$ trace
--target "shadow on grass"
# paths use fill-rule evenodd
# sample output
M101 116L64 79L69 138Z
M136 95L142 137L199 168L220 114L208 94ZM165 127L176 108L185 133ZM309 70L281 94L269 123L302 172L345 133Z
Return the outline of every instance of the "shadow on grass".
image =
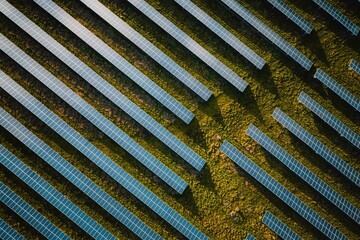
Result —
M329 64L328 59L320 41L319 37L315 30L313 30L310 34L306 36L306 38L300 40L302 44L303 44L309 49L310 49L312 53L316 56L315 62L319 60L329 67Z
M217 192L215 188L215 184L212 178L211 179L211 174L209 166L206 163L205 165L199 174L196 175L197 180L201 183L200 184L204 186L209 190L216 193Z
M335 107L345 116L355 124L358 125L360 125L360 113L355 109L347 102L344 100L331 90L329 88L329 92L328 97L332 103L334 107Z
M214 118L216 122L223 126L225 125L223 117L221 113L217 97L211 96L211 97L207 102L207 103L200 106L199 109L199 110L203 112L208 116Z
M278 89L274 81L273 76L271 72L268 64L264 64L266 65L260 70L257 70L252 72L252 77L257 80L263 88L265 88L268 90L277 97L279 97L279 94Z

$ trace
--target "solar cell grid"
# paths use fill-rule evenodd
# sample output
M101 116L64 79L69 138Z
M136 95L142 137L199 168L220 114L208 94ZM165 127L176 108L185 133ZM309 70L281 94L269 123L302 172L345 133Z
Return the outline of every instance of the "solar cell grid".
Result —
M40 28L27 18L20 12L6 1L0 0L1 11L29 34L42 44L46 48L71 68L90 84L130 116L146 129L157 137L161 141L180 156L191 165L195 168L200 171L206 162L192 150L162 126L149 115L123 95L115 88L64 47Z
M36 3L70 30L106 59L152 96L177 116L185 122L188 123L194 118L194 114L192 113L180 103L146 76L99 38L70 15L52 1L35 0L34 2Z
M290 240L301 240L301 238L287 226L277 218L271 213L267 211L266 212L262 220L263 223L265 224L278 235L283 239Z
M332 203L336 206L357 223L360 224L360 211L348 201L324 182L288 153L266 135L253 125L251 124L248 128L246 132L248 136L249 136L257 142L274 156L292 171L306 182Z
M208 65L210 67L239 90L243 92L249 83L245 81L215 57L207 51L200 45L185 33L146 2L142 0L128 0L129 4L130 3L164 30L180 43Z
M205 25L212 31L226 42L238 52L251 62L254 65L259 69L262 69L266 62L252 50L238 39L221 25L211 17L204 12L204 11L189 0L174 0L182 7L196 18Z
M244 239L247 240L256 240L256 238L250 234L247 234L246 238Z
M319 215L289 191L282 185L265 172L253 162L242 153L229 143L230 142L225 141L219 149L240 167L249 174L270 191L295 211L316 228L326 236L331 239L347 239L344 235L331 225Z
M360 136L354 132L349 128L323 107L308 95L305 92L301 92L298 98L298 100L325 122L339 133L341 136L345 138L355 146L360 149Z
M30 205L27 203L11 190L7 187L0 181L0 201L8 207L28 223L33 227L47 239L57 239L62 240L67 239L71 239L44 217Z
M25 238L17 232L14 229L1 219L0 220L0 239L17 240L25 240Z
M352 59L349 64L349 66L350 70L351 70L355 71L359 76L360 74L360 63L359 63L354 59Z
M338 83L322 70L318 68L315 74L314 73L314 78L318 79L320 81L324 84L339 96L358 111L360 111L360 102L358 98L357 98L353 95L347 90Z
M115 237L102 227L74 204L66 198L59 192L33 171L29 168L11 153L7 149L0 145L0 163L12 172L19 178L40 195L72 221L86 232L95 239L116 239Z
M311 66L313 65L312 61L292 46L280 36L256 17L239 3L234 0L221 0L224 4L232 10L263 35L298 63L306 70L310 70Z
M360 174L343 160L312 135L303 128L297 123L278 108L276 108L272 114L273 118L283 125L291 132L311 148L318 154L323 157L326 161L334 167L346 177L350 180L356 185L360 187Z

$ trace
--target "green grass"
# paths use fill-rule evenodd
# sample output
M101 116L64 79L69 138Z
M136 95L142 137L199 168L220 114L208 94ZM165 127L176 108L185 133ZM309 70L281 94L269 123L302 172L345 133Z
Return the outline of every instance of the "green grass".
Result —
M149 0L148 2L248 82L249 86L244 93L238 91L165 32L125 1L101 0L104 4L168 55L210 89L215 95L207 102L203 101L147 55L78 1L60 0L56 2L165 90L194 112L196 118L188 125L182 122L117 69L35 4L24 1L9 1L118 89L204 158L208 165L199 173L127 115L94 89L69 68L0 13L1 32L107 117L187 182L190 186L183 195L178 195L121 148L3 53L1 53L1 69L89 140L102 151L208 236L214 239L243 239L248 232L260 239L276 239L275 235L260 222L266 210L271 211L296 232L305 239L315 239L324 238L314 228L220 152L218 147L226 139L343 233L351 239L358 239L360 235L358 226L283 166L274 158L246 135L245 130L252 122L287 151L360 209L360 191L340 174L270 117L275 107L280 108L360 172L359 151L299 103L297 97L301 91L305 91L356 132L360 133L360 114L312 77L316 67L320 67L356 96L360 98L360 77L346 68L351 57L360 60L360 49L359 38L354 38L340 25L310 1L285 1L314 26L315 30L310 36L305 36L301 30L263 0L240 0L242 4L304 54L314 61L315 66L309 74L253 29L215 1L192 0L267 61L267 66L262 70L258 70L208 29L172 1L162 0ZM166 239L184 238L173 228L109 177L75 149L2 90L0 90L0 105L112 196L158 233ZM1 127L0 142L52 185L112 233L120 239L133 239L137 237L84 195ZM0 167L1 180L72 238L82 239L90 237L3 167ZM39 234L6 207L1 205L0 216L23 235L31 239L42 238ZM360 26L360 11L357 1L330 0L334 5L354 22Z

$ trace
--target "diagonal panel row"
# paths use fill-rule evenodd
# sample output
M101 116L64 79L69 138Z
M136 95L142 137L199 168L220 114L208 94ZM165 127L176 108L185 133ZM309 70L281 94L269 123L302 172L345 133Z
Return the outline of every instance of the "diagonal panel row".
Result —
M192 113L180 103L147 77L131 64L94 34L81 24L75 19L52 1L35 0L34 2L36 3L70 30L111 63L157 100L185 122L188 123L194 118L194 114Z
M33 171L23 163L16 157L5 148L0 145L0 163L8 169L24 182L35 191L56 208L91 236L95 239L117 239L79 208L65 197L64 195L59 192Z
M0 239L4 239L19 240L25 240L25 238L17 232L14 229L1 219L0 220Z
M278 108L276 108L271 116L284 126L291 132L306 144L318 154L323 157L326 161L334 167L346 177L350 180L356 185L360 187L360 174L343 160L322 143L318 140L312 135L291 118Z
M309 59L286 41L265 24L256 17L239 3L234 0L221 0L223 3L237 14L269 40L283 51L289 56L302 66L305 70L309 70L313 64L311 60Z
M352 59L349 64L349 69L355 71L359 76L360 74L360 63L359 63L354 59Z
M248 84L246 81L245 81L215 57L212 55L194 40L181 30L175 25L161 14L154 8L146 2L142 0L127 0L145 15L169 34L180 43L208 65L210 67L217 72L217 73L242 92L244 91Z
M256 239L253 235L249 234L248 233L245 239L246 240L256 240Z
M266 212L262 220L262 222L266 225L273 231L283 239L290 240L301 240L301 239L298 235L282 222L275 216L271 213L267 211Z
M258 55L252 50L238 39L221 25L211 17L204 12L204 11L189 0L174 0L182 7L196 18L227 43L259 69L262 69L265 64L265 60Z
M243 154L228 142L226 140L219 149L239 166L270 191L285 203L316 228L326 236L331 239L338 239L345 240L347 239L344 235L331 225L314 211L289 191L285 187L279 183Z
M67 239L69 240L71 239L44 217L30 205L22 199L15 193L7 187L0 181L0 201L8 207L28 223L33 227L47 239L52 239L57 240L55 239L63 240Z
M25 31L34 38L77 73L85 80L110 100L150 132L171 149L175 152L196 169L200 171L206 162L192 150L162 126L149 115L122 94L115 88L95 72L49 35L27 18L20 12L6 1L0 0L1 11Z

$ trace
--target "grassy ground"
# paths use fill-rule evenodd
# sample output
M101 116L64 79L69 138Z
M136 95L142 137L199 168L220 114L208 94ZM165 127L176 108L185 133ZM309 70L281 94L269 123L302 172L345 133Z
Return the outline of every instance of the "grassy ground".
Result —
M330 148L353 167L360 172L359 151L297 101L300 92L304 91L319 102L354 131L360 134L360 114L312 77L316 68L320 67L356 96L360 98L360 77L347 69L350 58L360 59L359 37L355 38L311 1L285 0L288 4L313 25L315 30L308 36L304 35L299 28L274 9L264 0L240 0L242 4L304 54L314 61L314 67L310 72L306 72L292 60L251 27L214 0L197 0L193 1L266 60L267 66L260 71L189 14L172 1L164 0L148 0L148 2L248 82L249 86L244 93L238 91L154 23L125 1L101 0L104 4L183 67L211 90L215 94L208 102L204 102L143 52L78 1L56 0L58 4L193 112L196 117L189 125L183 123L143 90L38 6L28 1L10 1L10 2L154 118L205 159L207 164L200 173L193 169L178 156L127 115L94 89L63 63L3 15L0 14L0 31L107 117L187 182L190 186L182 196L178 195L126 152L1 51L1 69L89 140L107 155L212 239L243 239L248 232L261 239L277 239L275 235L260 222L266 210L271 211L296 232L305 239L325 238L314 228L220 152L219 147L225 138L348 237L352 239L360 239L360 230L355 223L282 165L273 157L246 135L245 131L250 123L254 124L317 175L360 209L360 190L273 119L271 114L275 107L279 107ZM167 239L181 239L183 236L109 177L6 93L0 89L0 104L23 124L163 237ZM133 239L137 237L73 186L1 127L0 142L68 198L120 239ZM90 237L2 166L0 179L68 235L78 239ZM0 216L23 235L31 239L42 238L38 233L6 207L1 205ZM360 26L360 9L357 0L330 0L333 5Z

